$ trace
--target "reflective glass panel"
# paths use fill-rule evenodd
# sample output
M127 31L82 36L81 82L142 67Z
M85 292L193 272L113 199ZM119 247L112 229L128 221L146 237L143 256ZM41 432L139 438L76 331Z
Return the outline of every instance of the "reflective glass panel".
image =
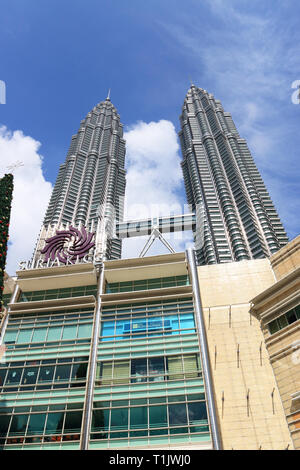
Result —
M128 408L120 408L116 409L112 409L111 412L111 429L114 430L127 430L128 428Z
M42 414L34 414L30 415L27 432L27 435L32 434L42 434L43 432L46 418L46 414L44 413L40 413Z
M188 406L188 411L190 424L202 424L204 419L205 422L207 419L206 403L204 402L200 402L198 403L189 403Z
M137 407L135 408L130 408L130 429L134 430L135 429L146 428L148 423L147 411L147 407Z
M26 428L28 419L28 415L14 415L12 419L11 425L10 428L9 435L24 435L25 433Z
M18 344L23 343L29 343L32 335L32 330L30 329L26 330L20 330L17 341Z
M37 367L26 367L24 370L23 376L22 379L22 384L35 384L36 382L39 368Z
M50 365L48 366L42 366L40 369L40 371L38 381L41 382L47 381L48 382L52 381L55 367L54 365Z
M165 427L168 425L167 414L167 406L165 405L162 405L158 406L153 406L149 407L149 426L152 427Z
M47 418L47 422L46 426L45 431L46 434L59 433L61 433L62 429L64 416L64 412L58 412L54 413L49 413Z
M64 433L69 432L80 432L81 426L82 415L82 411L73 411L75 412L70 412L66 413L64 428Z
M108 409L100 409L98 410L93 410L92 429L92 431L108 430L109 426L109 413L110 413Z
M168 406L169 412L169 419L170 425L182 425L187 424L187 420L186 405L184 404L177 404L175 405L170 405Z

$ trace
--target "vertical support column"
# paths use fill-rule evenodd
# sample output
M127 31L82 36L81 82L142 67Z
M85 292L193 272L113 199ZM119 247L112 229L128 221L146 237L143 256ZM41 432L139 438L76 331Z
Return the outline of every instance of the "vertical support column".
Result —
M101 297L103 293L104 283L104 265L101 263L98 285L96 312L95 311L93 330L90 357L87 378L85 401L83 415L80 446L80 450L88 450L90 432L91 426L94 389L97 364L97 356L99 339L101 315Z
M212 376L209 358L208 346L205 327L204 318L200 294L198 275L195 254L194 250L191 248L186 251L191 276L197 325L197 330L199 341L203 373L206 391L207 405L214 450L221 450L222 448L217 418L215 401L213 391L213 385Z

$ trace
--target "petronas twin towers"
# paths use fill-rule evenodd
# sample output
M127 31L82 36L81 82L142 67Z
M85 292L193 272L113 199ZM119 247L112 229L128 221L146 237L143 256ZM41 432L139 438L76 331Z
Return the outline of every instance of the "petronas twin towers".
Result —
M224 111L220 102L204 90L192 85L185 98L180 118L181 128L179 134L182 151L182 166L187 200L198 221L194 229L195 247L199 264L210 264L267 257L287 243L288 238L245 141L239 135L230 114ZM45 241L60 231L75 227L79 230L83 227L95 234L94 257L106 259L117 259L121 257L121 240L114 235L114 224L123 220L125 185L125 141L123 137L123 127L116 109L108 98L92 109L81 123L78 132L72 138L70 148L65 161L60 168L36 247L33 259L37 259L45 245Z
M181 125L180 138L183 157L182 166L188 202L196 213L199 221L199 229L194 233L196 250L199 264L208 264L243 260L247 259L267 257L287 243L288 238L246 143L239 135L230 114L224 111L220 102L204 90L192 85L187 94L180 119Z

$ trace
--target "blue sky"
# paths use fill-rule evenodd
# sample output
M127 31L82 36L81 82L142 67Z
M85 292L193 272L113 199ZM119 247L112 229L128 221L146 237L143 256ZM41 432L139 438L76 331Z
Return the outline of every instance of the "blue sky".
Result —
M36 238L41 217L56 177L59 164L63 162L72 136L77 131L80 121L96 103L104 99L110 87L111 98L118 110L130 140L128 166L136 162L136 143L143 136L142 132L154 131L157 138L154 157L149 149L148 159L155 158L158 168L168 143L167 137L163 143L160 130L167 126L175 163L174 184L162 197L172 197L183 204L185 197L179 166L180 154L175 132L179 130L179 116L184 98L191 81L214 95L232 115L242 137L245 137L291 239L299 233L299 151L300 145L299 124L300 106L292 102L292 83L300 78L300 3L296 0L247 1L243 0L146 0L59 0L11 0L7 2L0 0L0 40L1 48L0 79L6 82L6 105L0 105L0 167L2 174L10 161L24 160L24 168L16 170L16 184L21 178L23 185L37 176L41 196L39 203L35 198L37 193L28 189L27 208L30 220L35 219L38 223L32 226L26 251ZM26 225L20 189L19 198L15 195L15 212L22 212L22 227ZM15 226L21 226L21 216L15 215ZM11 240L17 245L17 233L12 233ZM21 247L14 256L24 256ZM142 158L147 154L147 149L143 149Z

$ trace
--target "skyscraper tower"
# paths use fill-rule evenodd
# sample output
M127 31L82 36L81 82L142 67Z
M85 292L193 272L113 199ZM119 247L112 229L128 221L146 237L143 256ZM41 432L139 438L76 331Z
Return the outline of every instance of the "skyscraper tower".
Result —
M197 229L194 233L195 245L199 264L211 264L257 258L268 257L287 243L288 238L247 145L245 139L241 138L229 113L224 112L221 103L205 90L192 85L187 93L180 118L181 128L179 134L183 157L182 166L188 202L197 216Z
M78 132L72 136L71 143L65 162L61 165L44 220L34 254L34 259L38 257L45 244L45 240L54 236L57 230L65 230L71 227L79 228L83 226L90 232L95 232L96 251L104 250L103 257L107 259L116 259L121 257L121 241L110 237L103 242L104 232L111 228L113 216L118 220L122 220L123 214L123 201L125 190L125 141L123 137L123 127L116 109L111 102L109 95L106 100L94 107L81 122Z

